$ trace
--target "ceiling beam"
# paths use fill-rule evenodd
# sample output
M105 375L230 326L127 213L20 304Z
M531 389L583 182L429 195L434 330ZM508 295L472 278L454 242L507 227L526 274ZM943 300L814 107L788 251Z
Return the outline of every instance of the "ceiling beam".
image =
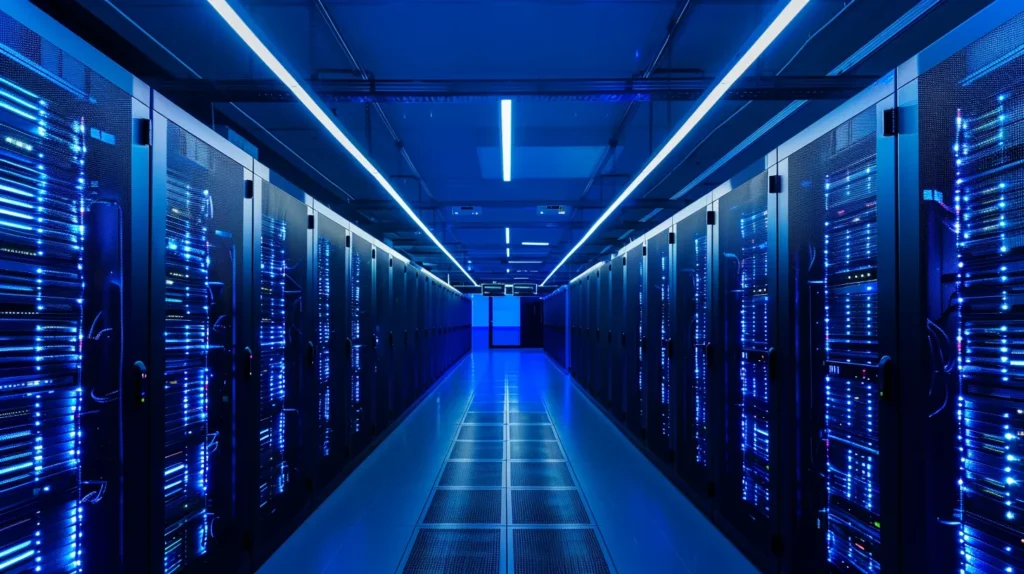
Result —
M716 79L707 77L673 78L472 80L468 79L406 80L363 78L314 78L306 80L322 100L328 103L413 103L495 101L509 97L521 100L624 102L670 101L693 101L708 90ZM724 100L798 100L849 99L878 79L872 76L768 76L742 78L726 95ZM274 80L259 79L214 81L201 79L191 80L174 79L154 82L154 88L173 99L242 103L295 102L293 94Z

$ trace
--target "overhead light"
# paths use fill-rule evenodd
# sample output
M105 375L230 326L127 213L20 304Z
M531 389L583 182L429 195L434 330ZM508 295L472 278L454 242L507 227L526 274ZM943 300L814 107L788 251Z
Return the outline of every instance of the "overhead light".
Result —
M601 225L646 179L675 149L679 144L707 114L732 86L795 18L811 0L791 0L787 4L766 29L717 84L711 90L679 128L615 200L594 223L579 241L552 270L541 284L543 286L593 234Z
M506 271L507 274L510 273L510 269L507 268Z
M517 280L527 280L530 278L526 277L515 277L512 279Z
M548 246L550 242L533 242L525 241L521 243L524 246Z
M542 263L542 261L536 260L511 260L507 262L510 264L538 264Z
M504 99L500 101L501 117L501 125L503 177L503 181L507 182L511 182L512 144L512 100L508 99Z
M505 229L505 240L507 246L510 242L510 230L507 226Z
M293 94L296 98L348 153L367 171L423 232L452 262L473 284L478 285L463 267L441 243L402 198L390 183L382 174L345 134L318 102L316 98L287 70L285 66L256 35L237 12L232 8L227 0L206 0L255 54Z
M506 250L506 257L510 257L510 248L507 247Z

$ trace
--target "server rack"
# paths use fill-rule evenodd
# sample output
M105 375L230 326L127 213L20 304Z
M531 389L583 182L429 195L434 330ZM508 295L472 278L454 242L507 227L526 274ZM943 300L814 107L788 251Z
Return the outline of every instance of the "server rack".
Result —
M676 390L676 467L680 475L697 492L710 496L713 492L711 485L712 454L716 451L713 447L712 422L714 411L710 406L711 391L710 362L712 356L713 324L710 318L710 283L714 260L711 248L708 203L705 197L674 218L675 234L675 325L671 368Z
M5 336L0 360L5 486L0 547L7 568L74 572L86 568L116 568L122 547L120 538L107 535L126 524L145 529L150 525L121 503L124 495L137 502L148 500L143 481L150 475L145 464L129 470L140 481L123 487L119 479L126 466L120 450L143 454L148 445L123 431L144 423L148 405L139 405L133 363L149 364L148 341L125 332L127 325L145 326L149 320L144 297L133 297L130 291L145 293L149 239L147 220L135 217L136 208L147 214L149 155L146 126L134 124L133 118L148 118L149 89L47 19L27 3L12 2L0 7L0 76L2 91L0 156L3 162L0 226L0 330ZM143 561L145 547L131 557Z
M962 572L1005 572L1024 567L1020 554L1022 537L1017 490L1020 473L1017 439L1020 429L1020 308L1019 304L1021 159L1020 84L1022 62L1019 37L1024 24L1020 3L996 2L897 70L898 149L899 281L899 335L894 372L900 383L893 400L899 408L902 452L898 462L901 473L922 472L916 488L901 483L902 513L897 542L907 548L896 556L903 567L917 561L913 549L943 547L924 566L957 558Z
M716 334L716 348L713 380L719 380L712 402L718 408L715 435L720 438L719 461L716 471L718 507L728 525L743 532L760 554L770 555L771 537L776 531L778 501L776 484L778 452L771 434L777 422L772 416L775 394L769 371L770 351L774 343L769 320L769 292L774 273L769 264L769 171L765 170L718 197L714 203L716 233L717 289L712 295L717 301L714 324L722 326Z
M370 243L360 235L352 234L351 239L349 304L351 352L350 383L349 396L350 406L349 431L352 454L360 452L368 445L372 436L372 410L376 368L375 333L373 310L373 278L374 270L373 249Z
M370 257L374 260L374 302L373 306L375 315L374 348L376 352L376 371L373 400L373 426L375 435L391 423L390 403L391 399L392 367L389 359L390 351L389 335L391 331L391 255L373 246Z
M252 258L252 242L246 238L254 202L245 191L252 183L253 160L157 94L153 97L152 184L151 324L153 332L163 334L155 340L148 377L152 389L162 389L162 393L148 393L153 415L159 447L150 453L157 461L160 480L152 480L160 506L155 513L161 520L158 552L152 552L148 563L153 571L175 572L205 564L224 563L238 546L241 509L236 504L236 465L239 455L235 418L238 405L237 380L249 356L242 349L254 347L249 309L253 295L247 277L250 268L241 262Z
M316 488L328 486L352 454L349 444L350 416L349 404L352 360L350 323L348 314L350 297L349 258L351 237L342 220L318 204L314 209L316 214L315 227L316 232L315 255L316 299L315 393L311 393L313 400L307 407L316 412L315 448Z
M646 324L646 351L644 370L647 375L645 426L648 430L646 444L659 459L674 465L677 427L676 411L677 395L676 379L673 379L673 353L675 286L675 228L669 225L647 235L646 301L647 305Z
M627 388L626 384L628 339L626 334L625 289L627 258L623 253L612 259L611 296L611 313L613 329L612 378L610 382L611 404L611 410L620 420L625 418L627 402L626 396Z
M310 491L306 457L311 450L307 444L314 417L305 408L309 388L314 388L315 335L312 308L307 302L317 300L310 280L314 218L311 206L261 176L259 168L256 173L254 227L254 262L258 262L254 283L258 280L259 343L254 362L259 374L258 430L251 438L258 447L258 484L254 557L260 563L281 540L284 529L306 504Z
M625 251L624 282L624 310L622 315L623 343L625 354L623 388L623 414L628 428L644 441L646 437L645 394L646 375L644 368L645 337L644 320L646 313L644 286L644 275L646 255L646 246L641 240Z
M391 353L392 374L391 413L402 413L415 397L408 379L406 365L408 344L407 269L406 262L393 256L391 260L392 270L392 328L389 334L389 345Z
M894 414L884 402L884 358L893 352L884 334L895 330L889 310L895 308L895 266L879 247L895 234L893 167L895 141L881 131L883 111L892 105L893 83L883 81L780 148L778 214L781 227L778 263L780 296L776 298L779 339L795 343L783 346L779 363L780 379L796 383L779 394L785 410L794 414L780 442L789 454L780 497L791 511L781 515L784 531L810 544L786 551L785 564L796 570L824 570L829 563L833 569L860 571L887 570L883 548L893 547L882 536L897 519L885 506L896 493L889 469L897 444Z

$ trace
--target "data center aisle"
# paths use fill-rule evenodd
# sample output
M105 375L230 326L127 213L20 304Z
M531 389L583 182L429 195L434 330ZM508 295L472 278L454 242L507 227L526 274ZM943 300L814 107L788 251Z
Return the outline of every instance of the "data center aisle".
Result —
M756 572L755 568L690 504L541 351L498 350L472 352L446 378L269 560L259 572L589 572Z

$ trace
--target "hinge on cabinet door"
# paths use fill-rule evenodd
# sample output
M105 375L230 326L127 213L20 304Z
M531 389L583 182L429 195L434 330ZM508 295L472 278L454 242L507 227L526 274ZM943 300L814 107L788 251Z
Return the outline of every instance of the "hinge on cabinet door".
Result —
M714 211L708 211L707 214L707 225L715 225L716 222L715 213Z
M622 258L622 265L625 266L626 266L626 258L625 254Z
M351 235L346 235L345 242L346 249L351 247Z
M310 230L314 229L315 225L315 216L311 214L309 215L308 216L307 225Z
M769 194L777 194L781 192L781 176L777 175L771 175L768 179L768 190Z
M389 256L389 268L392 268L393 266L393 257Z
M151 145L151 121L147 118L139 118L133 120L134 126L134 133L135 145L143 146L147 146Z
M642 254L643 256L647 256L647 247L645 244L642 248Z
M245 184L244 197L247 199L252 199L254 196L254 180L245 180Z
M371 259L376 259L376 251L375 247L371 249Z
M669 232L668 239L670 245L675 243L675 233L673 232Z
M899 119L898 108L894 107L883 111L883 136L888 137L892 137L898 133L898 123Z

